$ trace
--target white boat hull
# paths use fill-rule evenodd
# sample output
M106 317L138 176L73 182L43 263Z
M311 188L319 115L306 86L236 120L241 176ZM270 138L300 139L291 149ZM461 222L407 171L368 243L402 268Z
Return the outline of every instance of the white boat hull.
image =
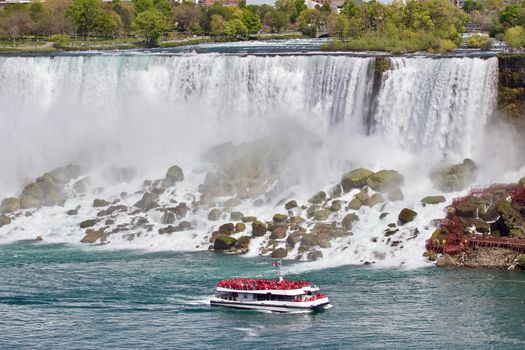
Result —
M307 302L287 302L271 301L251 302L247 302L232 300L226 300L217 298L213 298L209 301L211 306L219 306L239 309L258 310L274 312L291 313L289 312L306 311L321 310L326 308L330 305L328 298L316 299L318 300Z

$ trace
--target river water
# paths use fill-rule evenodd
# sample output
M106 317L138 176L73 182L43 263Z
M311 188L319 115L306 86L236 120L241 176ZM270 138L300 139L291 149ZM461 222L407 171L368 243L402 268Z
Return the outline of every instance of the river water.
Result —
M95 247L85 248L63 245L20 242L0 247L0 342L3 348L74 349L147 349L271 349L290 348L341 349L525 349L525 274L518 271L462 270L430 268L410 269L380 269L370 266L350 266L294 273L298 266L288 262L285 268L288 279L305 279L313 281L329 294L333 308L317 313L279 314L211 308L207 303L218 279L242 275L273 277L274 272L267 258L243 258L206 252L178 253L167 252L113 251Z

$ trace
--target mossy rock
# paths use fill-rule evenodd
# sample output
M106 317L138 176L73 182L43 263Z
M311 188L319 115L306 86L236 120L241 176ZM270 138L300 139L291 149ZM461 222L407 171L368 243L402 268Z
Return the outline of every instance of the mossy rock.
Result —
M391 61L389 57L376 57L375 60L375 73L378 74L382 74L387 71L391 69Z
M293 231L286 239L287 245L289 248L293 248L297 243L301 242L302 236L305 234L301 231Z
M439 168L433 171L430 176L433 183L436 188L443 192L452 192L464 190L475 180L477 170L477 166L475 162L467 158L462 163Z
M256 221L252 223L252 235L256 237L262 236L266 234L267 230L267 226L263 223L259 221Z
M331 213L331 211L327 209L320 209L322 210L317 210L314 214L314 220L320 221L324 221L328 219Z
M336 212L341 210L342 208L342 204L341 200L332 200L329 210L333 212Z
M4 214L0 215L0 227L2 227L10 224L11 222L11 218Z
M175 165L172 165L167 171L164 181L167 186L172 186L176 184L178 182L180 182L184 180L184 175L183 171L179 166Z
M399 229L395 228L389 228L384 231L384 235L385 237L389 237L393 235L399 231Z
M273 217L273 221L278 223L285 222L287 220L288 216L284 214L275 214Z
M458 217L465 218L476 218L477 216L479 206L477 203L473 202L463 202L458 204L455 208L455 212Z
M144 210L149 210L155 208L159 206L158 202L159 198L159 194L154 192L145 192L140 200L134 204L135 207L140 208Z
M86 228L91 227L97 224L98 221L94 219L83 220L79 225L80 225L80 228Z
M211 221L216 221L220 220L220 219L222 215L222 210L217 208L215 208L211 210L210 211L208 214L208 220Z
M241 236L236 242L234 247L236 252L242 254L242 253L246 253L248 251L251 239L251 237L247 236Z
M372 207L377 204L384 203L385 201L385 200L382 194L379 193L375 193L368 199L367 204L370 207Z
M16 211L20 209L20 199L15 197L11 197L3 199L0 205L0 213L11 213Z
M516 261L518 266L519 268L520 266L520 268L525 270L525 254L522 254L518 256Z
M443 227L439 227L432 233L431 238L432 241L438 243L440 243L447 239L448 231L447 229Z
M233 221L241 221L243 217L243 214L240 212L231 212L230 215L230 220Z
M437 196L427 196L422 199L421 198L421 203L425 205L434 205L446 202L446 198L444 196L440 195L435 195Z
M228 250L234 246L236 246L235 245L237 241L235 238L227 236L218 236L215 240L214 242L213 249L217 251L223 251Z
M403 225L410 222L414 220L417 215L417 212L408 208L403 208L399 214L398 219L400 224Z
M87 229L86 232L85 236L81 239L80 243L95 243L98 239L103 240L105 239L105 235L104 230L97 230Z
M271 257L274 258L285 258L287 255L287 250L284 248L277 248L279 249L275 249L271 254Z
M329 193L331 198L339 198L342 194L342 188L340 184L336 184L330 189Z
M226 223L219 226L218 231L221 234L226 235L230 235L235 232L235 225L232 223Z
M311 205L307 210L306 212L307 218L312 218L317 210L318 208L318 206L316 205Z
M279 227L272 231L272 232L270 235L270 239L278 240L283 239L285 239L287 235L287 229L283 227Z
M223 207L226 208L233 208L238 206L241 204L241 200L238 198L231 198L225 201L224 200Z
M285 205L285 208L286 210L290 210L294 208L297 208L298 206L297 201L293 200L288 201Z
M322 258L323 256L322 252L320 251L312 251L307 254L307 259L310 260L318 260Z
M373 190L377 192L387 192L393 189L401 187L404 183L404 177L398 172L394 170L381 170L368 177L367 182L368 186Z
M241 222L240 223L236 223L235 228L235 232L244 232L246 228L246 224Z
M257 221L257 218L253 216L243 216L241 220L244 223L252 223Z
M112 203L102 199L94 199L92 206L95 208L104 207L108 206Z
M320 191L317 193L308 200L309 203L314 204L320 204L324 202L327 198L326 194L324 191Z
M307 220L300 216L293 216L291 217L290 218L290 222L293 224L297 224L302 223L306 221Z
M359 217L354 213L349 213L351 214L347 214L343 219L341 224L344 229L349 230L352 228L353 224L359 220Z
M356 194L355 198L359 200L362 203L366 203L370 197L366 188L364 188L357 194Z
M359 210L361 208L362 204L360 200L356 198L355 198L351 200L348 205L348 209L353 210Z
M355 188L361 188L367 184L367 178L373 174L373 172L367 169L363 168L359 168L344 174L341 179L341 184L342 188L345 193Z

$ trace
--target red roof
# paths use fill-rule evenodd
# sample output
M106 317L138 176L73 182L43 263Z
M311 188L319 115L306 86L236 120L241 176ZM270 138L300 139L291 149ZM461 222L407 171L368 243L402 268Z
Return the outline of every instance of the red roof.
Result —
M225 280L218 282L217 285L219 287L238 290L290 290L299 289L310 286L312 284L307 281L289 281L285 280L281 282L274 280L269 280L246 278L234 278L236 279Z

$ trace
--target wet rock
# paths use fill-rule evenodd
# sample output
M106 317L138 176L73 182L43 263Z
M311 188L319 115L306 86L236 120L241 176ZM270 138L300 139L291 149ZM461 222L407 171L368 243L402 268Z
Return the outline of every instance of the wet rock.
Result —
M400 201L404 200L404 196L400 188L396 188L391 190L388 192L388 197L387 197L389 201Z
M458 217L467 218L476 218L478 214L478 204L473 201L471 202L466 202L460 203L456 206L455 211L455 212Z
M367 184L367 180L373 173L372 171L363 168L359 168L344 174L341 180L341 184L342 188L345 193L355 188L361 188Z
M104 224L108 226L110 226L114 224L115 224L115 220L111 219L107 219Z
M295 230L297 231L293 231L287 238L286 240L288 248L292 248L301 241L303 234L304 236L304 231L300 230Z
M349 230L351 229L353 224L359 220L359 217L354 213L350 213L345 216L342 221L342 227L347 230Z
M230 198L223 203L223 207L226 208L232 208L236 207L241 204L241 200L237 198Z
M83 220L79 225L80 225L80 228L86 228L91 227L97 224L98 221L94 219Z
M348 209L353 210L359 210L362 205L361 201L359 199L355 198L349 202Z
M100 239L101 241L105 239L105 237L104 230L97 230L87 229L85 235L80 242L83 243L94 243L98 240Z
M185 221L183 220L182 222L181 220L177 226L177 231L182 231L194 229L189 221Z
M365 203L366 204L369 198L368 190L367 188L363 188L358 194L356 194L355 198L358 199L361 203Z
M19 210L20 208L20 198L10 197L8 198L3 199L0 205L0 213L11 213Z
M310 260L317 260L322 258L323 256L322 252L320 251L312 251L307 254L307 259Z
M238 221L242 220L243 216L244 215L240 212L231 212L230 215L230 220L233 221Z
M402 209L398 217L398 218L400 225L403 225L414 220L417 215L417 212L408 208L403 208L405 209Z
M279 228L283 228L286 230L288 229L288 225L285 223L281 222L279 223L273 222L269 224L268 223L267 230L271 232Z
M173 224L176 220L175 214L174 214L170 212L164 212L164 213L161 218L161 223L167 225Z
M235 225L232 223L225 223L219 227L218 232L221 234L227 235L231 235L235 230Z
M105 200L101 199L94 199L92 206L95 208L104 207L109 206L111 203Z
M285 222L287 220L288 216L284 214L275 214L273 217L273 221L278 223L283 222Z
M43 241L43 237L40 235L36 237L35 240L36 242Z
M422 199L421 198L421 203L425 205L434 205L446 202L446 198L444 196L440 195L435 195L437 196L427 196Z
M243 223L236 223L235 228L235 232L244 232L246 228L246 225Z
M294 208L298 207L298 205L296 201L295 200L291 200L289 201L285 204L285 208L286 210L290 210Z
M177 205L177 206L173 208L169 208L168 210L175 214L175 217L180 220L180 219L184 218L189 210L189 208L185 202L182 202Z
M254 201L253 204L254 207L260 207L264 206L265 203L264 200L260 199L258 199Z
M475 162L467 158L460 164L452 165L443 167L433 170L430 176L433 183L436 188L443 192L452 192L464 190L475 180L477 170L477 166Z
M367 183L369 187L373 190L377 192L388 192L393 189L401 187L404 183L404 179L402 175L398 172L394 170L381 170L367 177Z
M257 218L253 216L243 216L241 220L242 220L243 223L246 223L251 222L252 223L257 221Z
M380 221L381 220L385 218L390 214L385 212L383 213L381 213L379 217Z
M438 257L436 261L436 265L439 267L454 267L458 265L457 261L451 256L447 254L443 254L445 255Z
M234 247L237 241L235 238L227 236L218 236L215 240L213 245L213 249L217 251L223 251L228 250L233 247Z
M342 204L340 200L332 200L329 210L333 212L336 212L341 210L342 206Z
M331 199L338 198L342 195L342 188L340 184L336 184L331 188L329 192Z
M284 248L278 248L271 253L271 257L280 259L281 258L285 258L287 255L287 250Z
M249 236L241 236L236 242L234 247L233 250L238 254L244 254L248 252L251 239Z
M320 209L322 210L317 210L314 214L314 220L319 221L324 221L328 219L331 214L331 211L327 209Z
M89 178L83 178L73 183L72 187L75 192L80 194L87 193L90 183Z
M267 226L263 223L259 221L256 221L252 223L252 235L256 237L263 236L267 231Z
M384 203L385 201L384 196L379 193L375 193L368 199L367 204L370 207L372 207L377 204Z
M443 227L439 227L433 232L431 236L431 240L436 243L441 243L445 240L446 240L448 233L447 229Z
M173 165L168 169L164 180L165 183L167 187L175 185L178 182L180 182L184 180L184 176L183 171L179 166L175 165Z
M317 210L319 206L313 205L309 207L306 212L307 216L307 218L312 218Z
M314 204L320 204L324 202L327 198L326 194L324 191L320 191L317 193L308 200L309 203Z
M286 238L287 232L287 230L283 227L279 227L272 231L272 232L270 236L270 239L279 240L277 239L282 239Z
M518 267L525 270L525 254L522 254L517 257L516 262Z
M102 210L98 213L97 214L98 217L107 216L114 214L116 212L125 212L129 209L124 205L117 205L115 206L111 206L104 210Z
M384 231L384 235L385 237L389 237L393 235L399 231L399 229L395 228L389 228Z
M70 209L72 210L68 210L66 213L66 214L71 216L79 214L78 213L78 209Z
M217 208L213 208L208 214L208 220L211 221L216 221L220 220L220 219L222 215L222 211L219 209Z
M293 224L298 224L302 223L306 221L307 220L300 216L293 216L291 217L290 218L290 222Z
M10 224L11 222L11 218L4 214L0 215L0 227L2 227Z
M329 224L321 223L317 223L314 227L309 234L304 234L301 240L301 244L299 248L299 254L311 250L315 247L327 248L330 247L330 240L334 238L348 236L350 233L343 229L337 228L336 223Z
M159 206L158 202L159 196L158 194L151 192L145 192L143 195L142 199L135 203L134 205L135 207L140 208L147 211L151 209L155 208Z
M494 235L498 233L502 236L507 236L519 238L525 238L525 223L521 215L509 202L505 201L501 201L497 206L497 210L500 216L498 220L491 225L491 230Z

